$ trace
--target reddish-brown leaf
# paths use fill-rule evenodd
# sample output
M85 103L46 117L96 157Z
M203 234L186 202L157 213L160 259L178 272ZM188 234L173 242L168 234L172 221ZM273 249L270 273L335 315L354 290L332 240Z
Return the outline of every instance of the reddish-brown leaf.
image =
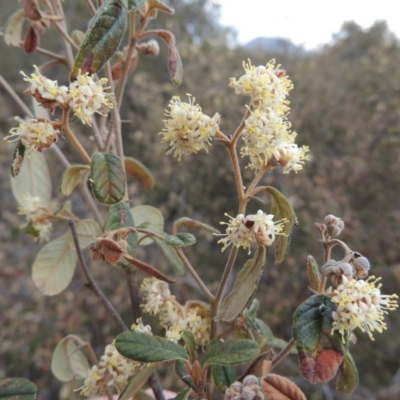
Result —
M122 70L122 64L119 62L112 67L112 78L115 80L121 79L120 78ZM136 53L131 59L130 64L128 70L128 75L132 73L135 69L138 63L138 56Z
M26 16L28 18L33 21L37 21L41 19L42 17L37 1L38 0L22 0L23 9Z
M24 44L24 48L25 52L30 53L31 53L35 52L39 44L39 37L33 27L30 27L25 38Z
M265 395L268 400L307 400L304 394L296 384L288 379L279 375L273 374L269 374L263 378L262 387L263 391Z

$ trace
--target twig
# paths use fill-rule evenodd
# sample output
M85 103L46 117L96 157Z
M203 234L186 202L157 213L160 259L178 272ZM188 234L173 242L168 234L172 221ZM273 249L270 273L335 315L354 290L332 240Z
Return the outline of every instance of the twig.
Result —
M157 400L165 400L165 398L161 384L156 373L154 371L150 376L147 382L150 386L156 399Z
M272 362L271 368L271 372L274 367L275 367L289 354L291 350L295 345L296 341L292 338L288 343L284 349L282 349L280 353L276 356Z
M20 107L28 117L33 118L33 113L18 95L14 90L3 77L4 76L0 75L0 83L5 89L13 99Z
M96 9L91 0L85 0L86 3L92 15L96 14Z
M127 282L130 296L131 305L133 320L136 321L141 317L140 301L139 290L137 282L137 277L136 270L132 268L127 268L126 271Z
M70 220L68 223L70 227L74 242L75 247L81 267L88 282L87 285L95 294L99 299L109 314L117 325L121 331L129 331L128 327L125 324L118 313L110 302L101 290L94 280L91 274L85 261L80 247L75 224L73 220Z

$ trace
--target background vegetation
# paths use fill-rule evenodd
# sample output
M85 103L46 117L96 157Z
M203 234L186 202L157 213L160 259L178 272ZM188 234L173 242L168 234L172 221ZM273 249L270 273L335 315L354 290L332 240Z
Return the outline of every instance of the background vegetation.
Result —
M142 59L131 80L122 116L126 121L123 130L128 155L141 159L155 173L156 188L147 192L133 184L129 187L135 204L149 204L161 208L168 225L181 216L190 216L218 227L224 213L236 215L237 201L229 159L223 146L214 145L210 152L184 158L181 162L164 155L165 145L158 142L164 110L172 95L193 94L206 114L222 113L222 132L231 134L243 115L246 98L238 98L228 87L229 77L242 75L242 61L250 57L254 65L263 64L275 57L292 78L295 87L290 96L292 109L290 119L299 136L298 143L311 146L312 159L299 174L269 174L268 181L291 198L300 223L294 232L289 258L280 266L269 265L264 273L258 296L266 321L278 338L290 339L291 317L298 304L310 295L305 268L306 255L312 254L321 262L322 256L314 225L331 212L346 221L345 239L353 248L369 258L373 272L382 277L385 293L400 293L400 43L381 21L365 31L354 23L346 23L331 45L309 54L304 51L276 54L229 47L235 33L218 25L218 9L208 0L170 0L176 11L175 16L162 17L160 23L175 33L184 66L184 82L180 88L169 82L163 45L160 57ZM13 148L5 142L0 150L1 171L0 176L0 377L23 376L33 380L39 387L38 399L77 398L69 386L62 387L50 373L50 359L56 343L68 333L78 333L91 342L100 355L117 330L91 293L83 288L79 270L68 289L54 298L45 298L38 293L30 278L30 267L39 247L18 230L23 220L16 215L16 206L10 192L9 169ZM388 330L371 342L365 334L357 334L358 346L352 351L360 372L360 386L354 395L338 397L333 386L313 387L299 377L295 356L280 367L302 387L311 400L348 398L357 399L398 399L400 391L400 313L391 313L388 318ZM22 95L25 85L17 71L32 72L32 64L47 61L44 56L24 54L20 49L6 46L0 39L0 74ZM212 285L220 276L224 258L214 237L200 236L190 256L204 278ZM95 274L129 325L132 321L123 273L97 265ZM4 137L12 126L12 117L22 112L0 86L0 134ZM70 1L64 3L74 28L84 30L89 16L83 1ZM18 2L2 2L0 21L3 31L7 17L18 8ZM53 171L55 194L61 172L54 154L49 150L46 155ZM40 39L55 52L62 49L50 30ZM149 256L153 265L170 268L155 249ZM75 157L66 139L58 142L72 162ZM185 276L182 290L193 291L196 286ZM60 67L54 72L64 84L68 73ZM74 198L76 214L83 213L80 197ZM165 387L176 389L174 381L165 380ZM261 203L253 208L269 208Z

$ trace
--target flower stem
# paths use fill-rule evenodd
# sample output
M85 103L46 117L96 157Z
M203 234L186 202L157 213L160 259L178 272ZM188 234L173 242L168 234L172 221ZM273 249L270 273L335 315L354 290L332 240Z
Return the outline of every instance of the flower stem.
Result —
M291 350L295 345L296 341L292 338L288 343L285 348L281 350L281 351L273 361L272 360L271 370L277 366L283 359L287 357Z

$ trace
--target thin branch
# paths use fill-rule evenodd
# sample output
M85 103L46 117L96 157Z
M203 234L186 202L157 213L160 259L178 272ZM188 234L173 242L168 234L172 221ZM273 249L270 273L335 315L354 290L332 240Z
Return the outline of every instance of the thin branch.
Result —
M87 285L95 294L101 302L109 314L117 325L121 331L129 331L128 327L125 324L118 313L94 280L85 261L80 247L75 224L73 220L69 220L69 224L73 238L75 247L81 267L86 278L88 282Z
M239 202L239 210L238 214L244 213L246 205L246 199L240 167L239 161L236 150L236 143L232 140L228 147L230 153L232 165L233 167L238 194Z
M136 321L141 317L140 300L136 269L128 268L126 271L127 282L129 291L131 304L132 314L133 320Z
M28 117L33 118L34 116L32 112L24 102L18 95L14 90L3 77L4 76L0 75L0 83L13 99L20 107Z
M156 399L157 400L165 400L165 395L164 397L163 389L156 373L154 371L150 376L147 382L150 386Z
M292 338L288 343L284 349L282 349L280 353L276 356L272 362L271 369L271 370L277 366L283 359L287 357L291 350L295 345L296 341Z
M96 9L91 0L85 0L86 3L92 15L95 15L97 10Z

